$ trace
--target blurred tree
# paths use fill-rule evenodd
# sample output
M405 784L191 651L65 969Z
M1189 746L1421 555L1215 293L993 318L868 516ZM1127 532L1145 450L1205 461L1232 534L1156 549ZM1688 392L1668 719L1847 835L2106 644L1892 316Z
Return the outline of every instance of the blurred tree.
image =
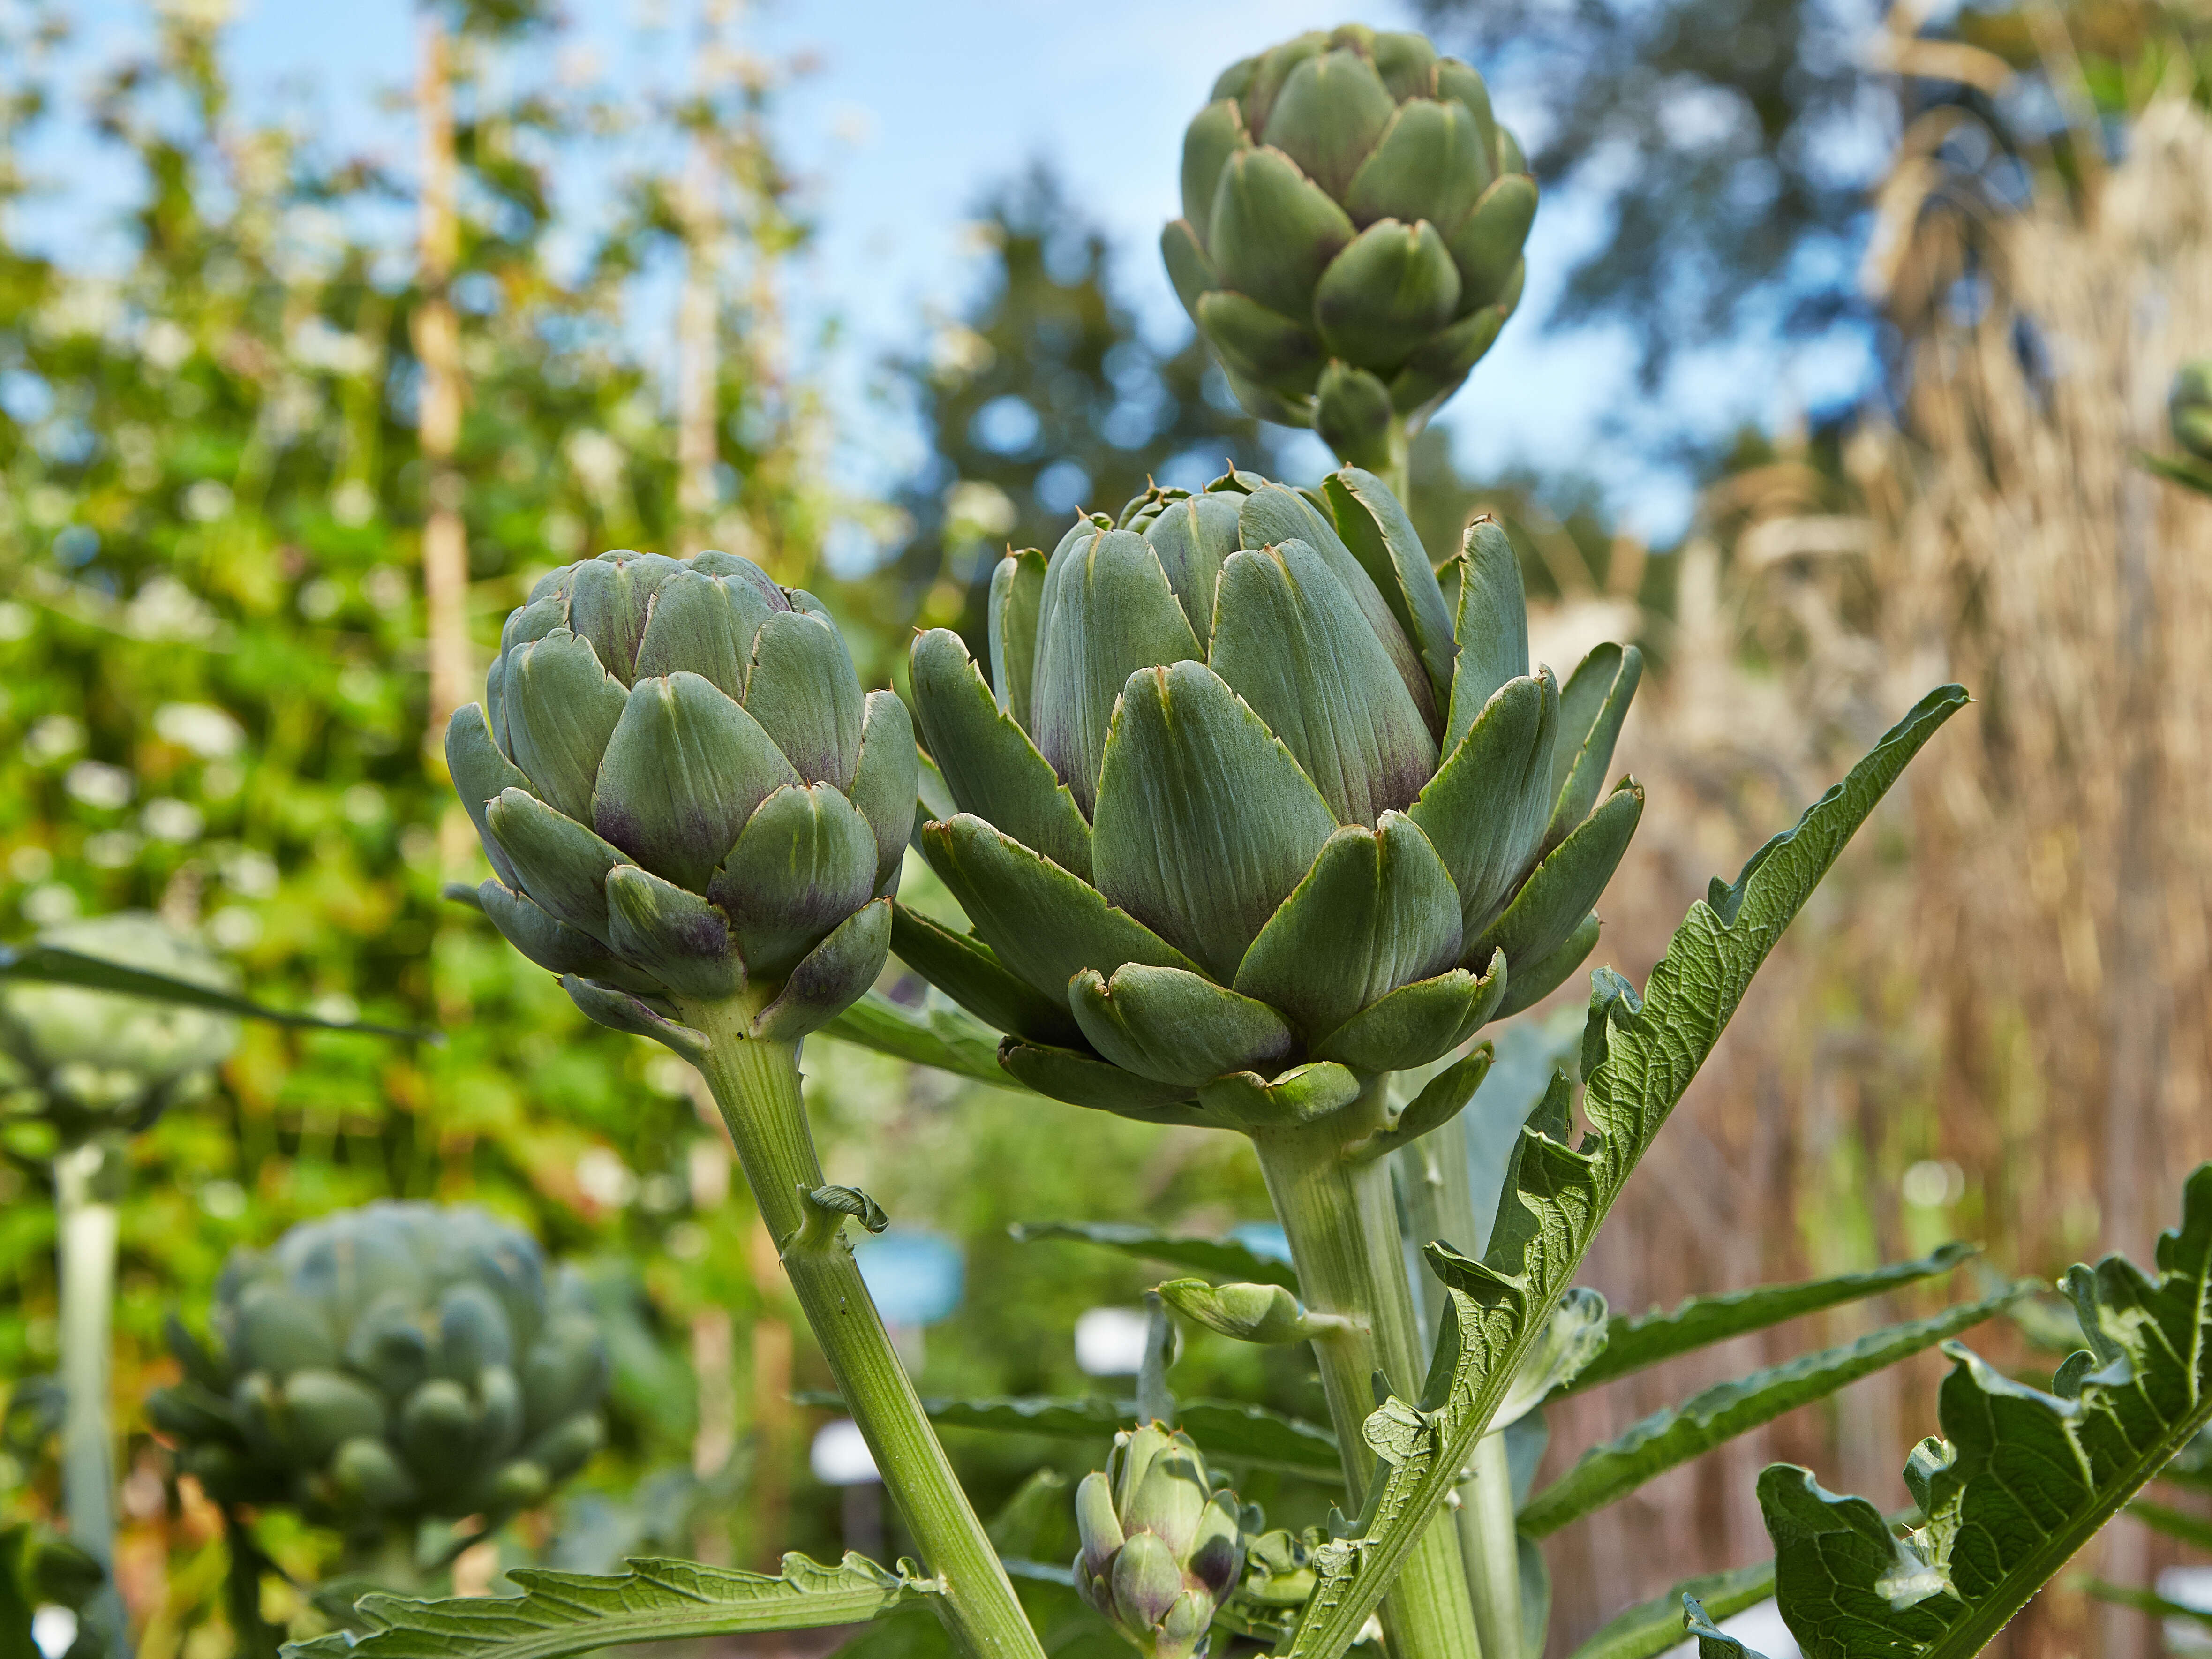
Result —
M988 198L975 231L988 263L964 315L939 325L927 354L895 365L915 399L931 448L928 459L897 498L913 528L893 564L924 625L955 625L981 648L984 599L992 570L1006 546L1052 548L1081 509L1114 512L1152 480L1195 489L1231 467L1266 467L1273 441L1237 408L1221 374L1194 335L1170 351L1147 338L1129 304L1114 288L1108 245L1048 168L1038 164Z
M1796 336L1868 331L1881 319L1859 276L1875 223L1873 194L1889 175L1889 147L1920 115L1952 107L1976 117L1972 132L1946 133L1936 149L1955 187L1929 199L1932 211L2025 199L2022 155L2042 154L2072 177L2099 166L2107 135L2100 124L2138 106L2172 66L2194 76L2200 100L2212 77L2212 32L2201 10L2125 0L1951 9L1852 4L1842 0L1588 0L1565 8L1535 0L1422 0L1418 9L1443 45L1486 69L1509 118L1521 119L1534 168L1547 189L1571 185L1605 204L1607 228L1575 265L1551 323L1562 327L1616 319L1636 343L1644 385L1655 386L1675 354L1769 323Z

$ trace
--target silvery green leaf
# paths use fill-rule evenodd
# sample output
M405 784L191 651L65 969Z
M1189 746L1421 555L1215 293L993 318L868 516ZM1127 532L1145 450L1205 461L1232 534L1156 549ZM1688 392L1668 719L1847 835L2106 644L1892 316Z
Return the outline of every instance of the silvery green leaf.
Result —
M1807 811L1794 830L1764 848L1727 895L1727 916L1707 903L1695 904L1646 983L1643 1012L1611 1036L1607 1060L1590 1079L1582 1105L1591 1131L1571 1148L1547 1133L1541 1119L1523 1129L1482 1261L1431 1244L1428 1257L1446 1281L1436 1354L1418 1407L1393 1398L1368 1421L1368 1441L1385 1462L1355 1530L1316 1553L1320 1585L1282 1659L1340 1659L1359 1635L1401 1566L1453 1491L1525 1355L1539 1340L1598 1226L1741 1000L1751 977L1848 840L1920 748L1967 701L1962 688L1946 686L1923 698L1842 781Z
M1583 1515L1613 1502L1646 1481L1742 1433L1954 1336L1996 1314L2033 1288L2033 1281L2023 1281L1990 1297L1924 1320L1883 1328L1852 1341L1708 1388L1679 1406L1656 1412L1611 1441L1594 1448L1553 1485L1534 1494L1521 1510L1519 1525L1530 1534L1543 1537Z
M1239 1241L1166 1233L1139 1224L1114 1222L1054 1222L1016 1223L1010 1231L1018 1242L1075 1240L1097 1245L1138 1259L1184 1267L1216 1278L1261 1281L1297 1291L1296 1272L1288 1262L1258 1254Z
M1603 1350L1606 1343L1607 1305L1604 1297L1594 1291L1578 1288L1566 1291L1553 1312L1540 1340L1528 1350L1492 1420L1491 1432L1499 1432L1538 1407L1554 1392L1565 1387Z
M1185 1432L1205 1447L1207 1460L1248 1468L1271 1469L1332 1485L1342 1483L1341 1465L1334 1434L1323 1427L1239 1402L1200 1399L1178 1401L1176 1419ZM1018 1397L975 1400L923 1399L923 1410L939 1425L1074 1439L1095 1445L1137 1419L1138 1403L1134 1399ZM836 1397L807 1395L799 1403L832 1403Z
M1631 1607L1613 1617L1577 1649L1569 1659L1653 1659L1680 1644L1683 1638L1683 1597L1694 1595L1712 1620L1726 1619L1772 1597L1775 1565L1771 1561L1687 1579L1659 1596Z
M366 1595L356 1605L368 1633L339 1632L284 1648L290 1659L553 1659L617 1645L851 1624L942 1593L942 1586L908 1562L890 1571L850 1552L834 1567L786 1554L780 1576L769 1576L679 1560L632 1559L621 1575L601 1576L516 1567L507 1575L523 1595L417 1601L385 1594Z
M410 1041L443 1042L441 1034L272 1008L228 991L167 974L125 965L66 948L34 943L16 946L0 946L0 981L65 985L156 1002L191 1006L295 1028L357 1032Z
M1655 1309L1643 1315L1612 1316L1605 1350L1559 1391L1563 1394L1579 1391L1687 1352L1952 1271L1977 1255L1978 1246L1953 1242L1921 1258L1822 1279L1688 1298L1669 1311Z

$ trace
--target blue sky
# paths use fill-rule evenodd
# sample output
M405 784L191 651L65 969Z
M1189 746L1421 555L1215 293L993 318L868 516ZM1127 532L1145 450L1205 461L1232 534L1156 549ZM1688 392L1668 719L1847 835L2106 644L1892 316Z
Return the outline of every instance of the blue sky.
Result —
M819 66L789 91L777 122L781 143L807 179L821 236L793 287L799 319L841 322L829 370L847 441L839 464L852 488L884 489L921 453L911 428L867 397L875 366L934 312L954 311L977 276L964 228L984 190L1037 156L1053 163L1116 244L1121 286L1163 337L1184 326L1153 249L1160 222L1173 212L1182 129L1225 63L1299 29L1354 18L1403 27L1402 8L1320 0L1126 0L1110 8L1026 0L840 0L836 5L761 0L744 13L745 42L768 54L811 53ZM1574 256L1603 233L1602 203L1562 191L1547 200L1530 241L1528 296L1503 339L1442 417L1466 464L1485 470L1522 462L1595 475L1629 526L1662 538L1679 532L1689 507L1686 481L1602 427L1607 415L1633 404L1651 437L1723 430L1746 418L1771 423L1834 400L1863 372L1852 353L1784 347L1762 329L1685 361L1659 400L1636 399L1630 343L1609 330L1548 333L1537 326ZM355 0L343 6L240 0L225 49L248 108L302 99L332 140L412 164L412 119L389 95L408 85L415 46L413 8L404 0ZM640 88L682 84L693 0L569 0L570 27L560 47ZM80 0L76 60L85 70L145 35L145 0ZM90 223L122 205L115 181L72 169L69 197L31 216L31 224L88 249ZM1540 88L1494 88L1502 116L1516 125L1541 120Z

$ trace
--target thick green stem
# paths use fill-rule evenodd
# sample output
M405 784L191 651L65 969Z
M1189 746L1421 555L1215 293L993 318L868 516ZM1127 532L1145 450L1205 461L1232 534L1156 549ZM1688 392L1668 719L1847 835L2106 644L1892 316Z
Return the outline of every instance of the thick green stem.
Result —
M1313 1123L1257 1131L1252 1136L1273 1202L1291 1243L1304 1303L1312 1311L1341 1316L1347 1323L1313 1341L1353 1504L1364 1499L1371 1463L1361 1428L1376 1403L1371 1378L1379 1370L1401 1398L1416 1398L1427 1364L1396 1222L1387 1163L1355 1155L1352 1149L1381 1127L1385 1091L1380 1082L1344 1112ZM1428 1528L1394 1585L1381 1613L1394 1659L1482 1659L1457 1537L1442 1521Z
M87 1612L100 1627L109 1656L129 1653L127 1617L112 1578L114 1512L110 1389L112 1299L117 1256L118 1211L104 1189L117 1172L104 1170L108 1158L120 1154L98 1139L61 1151L54 1163L60 1303L59 1344L65 1407L62 1452L63 1504L72 1541L99 1562L106 1577Z
M750 1008L732 1003L687 1005L684 1018L708 1038L697 1063L716 1099L768 1231L777 1243L786 1273L886 1486L930 1568L943 1581L945 1619L956 1637L976 1659L1042 1659L1042 1655L999 1558L956 1479L837 1226L827 1224L805 1195L825 1185L801 1099L798 1045L747 1036Z
M1457 1490L1455 1520L1478 1627L1488 1659L1516 1659L1522 1640L1518 1547L1510 1477L1502 1433L1482 1437L1466 1479ZM1465 1250L1477 1250L1486 1231L1475 1213L1471 1188L1467 1117L1464 1113L1394 1155L1399 1187L1417 1244L1441 1238ZM1421 1286L1424 1316L1431 1330L1441 1312L1442 1285L1425 1277Z
M1376 469L1376 475L1400 501L1410 506L1410 439L1403 416L1392 414L1387 440L1389 459L1388 465Z

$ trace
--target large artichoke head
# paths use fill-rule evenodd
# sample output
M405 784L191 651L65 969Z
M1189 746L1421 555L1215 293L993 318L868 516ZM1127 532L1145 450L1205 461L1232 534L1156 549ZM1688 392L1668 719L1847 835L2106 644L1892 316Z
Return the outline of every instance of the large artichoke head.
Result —
M507 621L483 702L457 712L447 730L448 766L497 875L477 890L483 910L525 957L558 975L587 1014L629 1030L676 1002L744 999L756 1035L796 1038L862 994L880 970L889 945L890 902L915 812L915 758L911 725L901 701L886 690L864 696L842 637L817 599L780 586L745 558L710 551L684 560L617 550L551 572Z
M1158 1422L1117 1433L1106 1470L1091 1473L1078 1486L1076 1503L1080 1547L1073 1565L1076 1585L1082 1597L1151 1659L1187 1659L1203 1651L1214 1611L1239 1583L1249 1536L1261 1524L1257 1507L1240 1505L1233 1492L1213 1490L1202 1455L1187 1435Z
M2203 358L2185 364L2176 376L2169 399L2169 414L2173 437L2182 447L2200 460L2212 463L2212 358Z
M168 1334L186 1378L153 1397L149 1419L180 1445L179 1462L220 1502L293 1505L312 1521L360 1535L481 1514L495 1521L539 1500L585 1463L604 1438L599 1408L610 1379L606 1349L580 1283L563 1275L550 1286L535 1241L475 1209L382 1200L293 1228L268 1253L236 1255L220 1278L208 1346L173 1318Z
M963 936L900 909L894 948L949 994L1008 1033L1001 1063L1042 1093L1141 1117L1256 1127L1318 1115L1354 1101L1378 1074L1438 1059L1492 1017L1528 1005L1560 983L1595 944L1593 905L1622 854L1642 809L1632 779L1604 791L1615 737L1641 670L1636 650L1600 646L1561 689L1548 668L1530 666L1522 589L1512 547L1494 521L1478 520L1454 565L1449 603L1404 511L1373 475L1346 467L1311 495L1238 473L1196 495L1163 489L1074 526L1052 555L1011 554L994 573L989 614L991 684L951 632L924 633L911 651L919 724L946 788L920 844L974 925Z
M0 980L0 1051L13 1066L15 1090L70 1143L108 1130L132 1133L147 1127L167 1107L204 1091L238 1040L237 1021L209 1010L71 986ZM42 933L36 942L223 990L234 986L228 967L195 939L149 912L123 912L57 926Z
M1537 190L1516 141L1495 121L1483 78L1468 64L1439 55L1424 37L1349 26L1299 36L1226 70L1186 135L1182 174L1182 216L1163 232L1163 253L1178 295L1222 362L1241 403L1261 418L1316 427L1341 458L1375 468L1391 465L1392 433L1414 429L1462 384L1518 302L1523 276L1521 252L1536 207Z

